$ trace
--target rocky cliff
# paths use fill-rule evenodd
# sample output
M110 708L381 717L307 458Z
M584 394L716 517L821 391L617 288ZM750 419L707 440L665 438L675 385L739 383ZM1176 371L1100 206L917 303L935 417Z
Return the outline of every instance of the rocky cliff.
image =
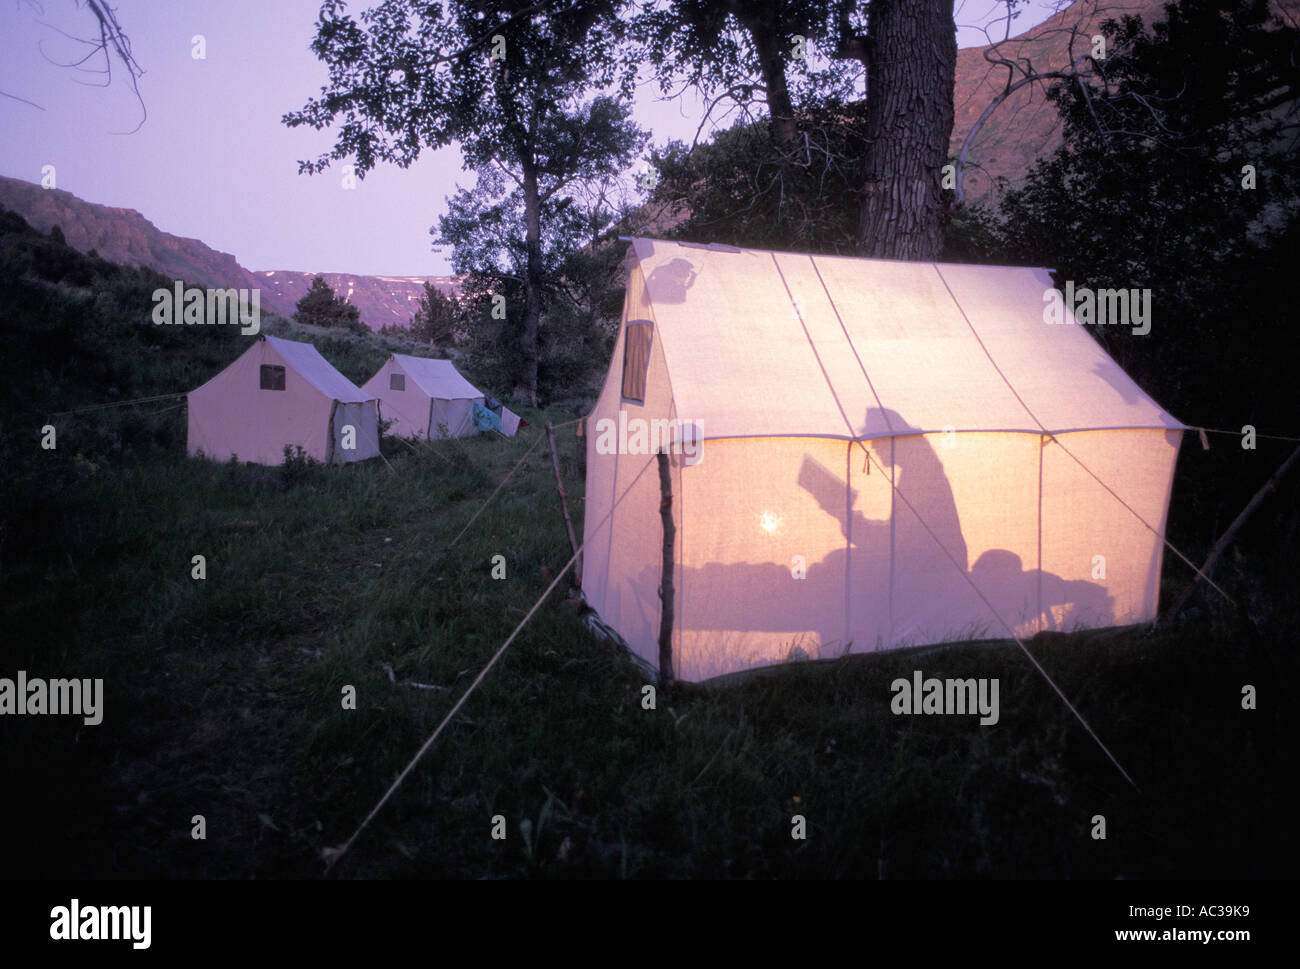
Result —
M215 250L199 240L179 237L160 230L136 210L91 204L61 189L44 189L30 182L0 176L0 206L20 213L33 227L48 233L55 224L60 227L68 244L84 253L94 249L101 257L120 264L146 266L196 285L261 289L261 307L291 317L298 299L305 294L315 274L292 271L251 271L240 265L233 255ZM455 277L389 277L320 272L336 293L358 306L362 320L375 330L389 324L408 325L426 279L448 294L458 293L459 284Z

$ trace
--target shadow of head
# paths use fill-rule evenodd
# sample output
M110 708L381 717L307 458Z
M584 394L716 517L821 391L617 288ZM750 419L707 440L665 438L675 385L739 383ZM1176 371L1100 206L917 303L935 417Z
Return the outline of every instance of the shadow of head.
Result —
M970 570L970 576L975 585L1003 614L1004 619L1020 619L1014 610L1025 602L1037 602L1049 628L1068 629L1073 625L1100 626L1113 622L1114 599L1103 585L1085 580L1069 580L1045 570L1025 570L1020 555L1005 549L989 549L980 555Z
M678 257L656 267L647 279L647 286L657 302L680 303L685 301L686 292L696 279L696 269L689 260Z
M995 588L999 585L1024 575L1022 559L1018 554L1005 549L989 549L980 556L971 568L971 575L977 584L984 583L990 588Z
M922 428L911 425L895 409L874 407L867 410L865 422L865 434L876 435L865 442L875 462L887 470L896 467L906 472L909 467L922 468L929 474L942 476L934 447L923 433ZM897 446L894 438L908 438L906 446Z

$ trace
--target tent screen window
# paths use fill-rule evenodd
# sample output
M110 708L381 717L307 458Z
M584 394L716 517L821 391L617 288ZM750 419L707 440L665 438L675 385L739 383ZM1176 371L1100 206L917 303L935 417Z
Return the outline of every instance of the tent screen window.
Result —
M625 328L625 336L622 384L622 398L644 404L652 329L650 321L629 321Z
M390 389L396 391L405 391L405 376L402 374L392 373L390 376Z
M260 388L264 390L270 390L285 391L285 367L277 365L260 365Z

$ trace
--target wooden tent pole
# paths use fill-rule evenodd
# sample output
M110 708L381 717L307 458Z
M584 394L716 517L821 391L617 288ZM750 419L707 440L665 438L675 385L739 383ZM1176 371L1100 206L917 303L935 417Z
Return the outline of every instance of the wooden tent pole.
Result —
M546 421L545 428L549 445L557 491L559 495L561 508L568 537L571 547L576 558L573 575L573 587L581 588L582 559L580 553L567 504L567 497L562 480L554 430L551 421Z
M1186 605L1204 578L1208 578L1215 568L1220 557L1247 521L1270 492L1274 491L1279 482L1295 467L1300 458L1300 448L1297 448L1254 496L1216 543L1202 567L1181 595L1174 606L1166 615L1166 620L1175 618Z
M672 631L674 616L674 598L673 577L675 528L672 515L672 499L669 457L666 451L660 451L657 455L661 500L660 510L663 532L662 563L661 583L659 593L661 600L661 619L658 642L659 648L659 675L661 688L671 685L673 680Z
M336 451L336 434L335 419L339 401L336 399L332 401L329 419L328 431L329 435L326 456L326 464L333 464Z

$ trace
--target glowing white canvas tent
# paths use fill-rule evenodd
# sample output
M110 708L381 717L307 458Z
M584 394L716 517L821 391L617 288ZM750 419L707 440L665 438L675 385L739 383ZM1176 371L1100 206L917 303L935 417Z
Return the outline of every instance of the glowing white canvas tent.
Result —
M376 457L379 453L376 401L330 365L311 344L265 335L258 337L249 349L212 379L188 394L188 454L224 461L234 455L243 461L272 465L283 462L284 446L301 446L306 454L322 462L344 463Z
M379 399L383 417L394 421L388 432L397 436L422 438L459 437L475 433L474 403L485 404L485 395L464 378L450 360L432 359L393 353L378 372L363 385L363 390ZM518 426L518 418L502 406L499 415L504 433L511 437Z
M811 256L633 239L623 323L602 393L588 421L584 592L589 603L645 661L657 667L662 543L655 437L673 441L671 468L675 546L672 647L676 677L695 680L800 656L821 657L1007 633L999 615L1019 634L1145 621L1155 617L1165 521L1182 424L1158 407L1080 326L1044 323L1045 292L1054 285L1045 270Z

